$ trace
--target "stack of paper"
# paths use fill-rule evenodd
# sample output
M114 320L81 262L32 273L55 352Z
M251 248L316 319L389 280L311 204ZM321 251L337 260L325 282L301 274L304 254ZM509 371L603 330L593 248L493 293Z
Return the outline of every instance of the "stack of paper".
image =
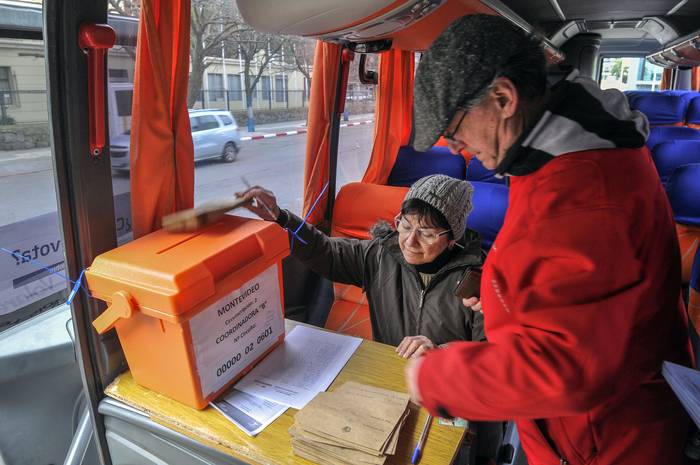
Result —
M662 374L673 390L697 426L700 428L700 371L666 361L662 365Z
M320 393L295 415L295 423L290 429L293 450L296 455L323 465L382 465L388 456L396 452L400 430L409 414L408 405L409 397L405 394L352 382L348 382L335 391Z

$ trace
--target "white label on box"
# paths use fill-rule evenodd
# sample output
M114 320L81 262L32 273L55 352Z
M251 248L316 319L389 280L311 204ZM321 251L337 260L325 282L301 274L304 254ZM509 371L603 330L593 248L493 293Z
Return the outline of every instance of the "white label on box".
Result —
M202 396L206 397L224 386L258 357L274 344L285 331L280 294L277 265L275 264L251 280L245 283L237 290L227 295L199 313L190 320L190 327L202 392Z

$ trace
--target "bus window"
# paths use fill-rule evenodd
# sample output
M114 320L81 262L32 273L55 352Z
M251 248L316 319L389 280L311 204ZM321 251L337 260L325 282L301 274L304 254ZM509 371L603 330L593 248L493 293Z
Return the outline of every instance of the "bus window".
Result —
M114 198L115 220L118 245L124 244L132 239L129 169L132 104L138 18L137 2L133 2L134 9L127 8L121 3L110 3L110 14L108 22L117 32L117 43L108 53L108 67L107 100L110 146L110 160L114 174L112 180ZM117 10L115 5L122 8Z
M653 91L660 90L660 86L663 69L649 62L643 57L606 57L602 59L600 79L600 85L602 89L609 89L614 88L622 91L629 90L648 90Z
M213 199L231 196L251 185L261 185L274 192L281 207L300 214L303 203L303 187L308 106L315 45L315 40L287 37L250 30L241 31L234 27L243 21L232 1L225 13L225 25L214 27L208 32L200 33L194 17L192 25L193 37L199 33L209 45L201 57L193 54L188 103L192 115L216 114L221 122L216 131L202 131L201 121L197 122L197 134L193 128L195 155L195 205ZM349 80L345 111L341 118L338 159L338 188L348 182L360 180L368 163L373 136L374 88L360 84L355 60ZM201 3L205 18L216 4ZM229 118L234 120L233 126L224 122ZM218 43L207 40L218 36ZM242 209L238 214L252 215Z
M347 183L362 180L370 159L374 137L374 121L377 86L373 85L361 84L359 76L359 57L357 54L350 66L345 104L345 111L341 117L341 126L339 136L337 172L337 190ZM378 54L368 54L366 68L377 72L378 66Z
M0 195L3 200L0 209L0 279L0 332L64 302L66 295L66 281L48 271L65 273L64 250L60 234L50 145L43 41L11 35L2 39L0 50ZM41 8L26 6L26 16L37 28L41 28Z

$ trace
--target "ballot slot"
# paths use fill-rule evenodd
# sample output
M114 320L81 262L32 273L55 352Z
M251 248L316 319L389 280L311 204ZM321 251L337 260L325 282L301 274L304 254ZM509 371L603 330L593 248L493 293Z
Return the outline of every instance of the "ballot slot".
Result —
M283 229L271 222L229 216L207 229L173 241L173 235L163 231L157 231L100 255L86 272L86 280L92 295L107 302L110 306L93 324L102 332L115 327L127 360L137 383L200 410L248 371L284 340L284 326L281 260L289 254L288 238ZM126 306L127 310L109 311L115 305Z

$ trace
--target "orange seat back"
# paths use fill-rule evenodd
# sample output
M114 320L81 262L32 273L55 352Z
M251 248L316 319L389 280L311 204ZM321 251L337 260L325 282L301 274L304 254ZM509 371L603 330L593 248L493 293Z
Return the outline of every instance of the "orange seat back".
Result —
M369 230L377 221L382 220L392 223L395 217L399 212L408 188L388 186L357 182L345 185L338 193L334 207L331 232L331 236L364 239L370 239ZM369 339L373 337L368 305L366 297L362 289L355 286L334 282L334 302L328 316L325 327L341 333Z
M363 239L370 239L369 230L378 220L384 220L392 224L399 211L408 188L356 182L343 186L337 194L333 212L331 235L338 237L345 237Z

